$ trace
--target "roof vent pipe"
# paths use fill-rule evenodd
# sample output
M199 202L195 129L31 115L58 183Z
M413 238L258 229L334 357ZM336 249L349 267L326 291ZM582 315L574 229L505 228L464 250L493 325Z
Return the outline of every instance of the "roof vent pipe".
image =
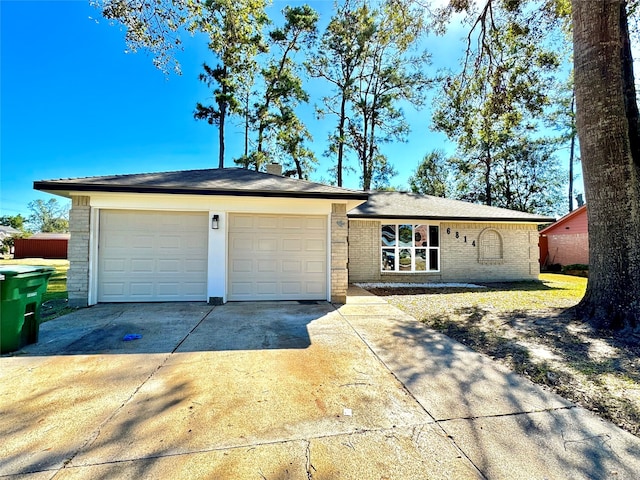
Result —
M266 165L266 170L268 174L282 176L282 165L278 163L270 163Z

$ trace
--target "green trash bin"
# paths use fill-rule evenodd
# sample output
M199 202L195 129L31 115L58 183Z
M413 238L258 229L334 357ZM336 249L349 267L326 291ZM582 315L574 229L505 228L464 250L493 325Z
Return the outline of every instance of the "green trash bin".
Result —
M11 265L0 266L0 296L0 353L8 353L19 349L28 344L37 342L39 333L40 313L43 295L46 291L49 278L55 270L53 267L41 266Z

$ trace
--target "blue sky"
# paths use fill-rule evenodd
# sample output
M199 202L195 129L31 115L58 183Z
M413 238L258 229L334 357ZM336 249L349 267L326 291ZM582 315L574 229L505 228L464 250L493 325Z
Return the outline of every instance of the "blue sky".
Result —
M205 102L212 95L198 79L203 61L214 62L203 37L182 36L185 50L178 55L183 74L168 77L153 67L150 56L143 52L126 55L123 33L118 26L110 26L86 0L52 1L22 1L0 0L0 126L0 215L30 214L26 205L32 200L53 198L32 188L34 180L187 169L211 168L217 166L217 130L205 122L193 120L193 111L197 101ZM429 131L430 113L409 108L405 112L412 129L408 142L383 147L399 174L390 181L393 186L407 188L407 180L425 154L436 148L451 149L443 135ZM314 138L313 148L321 161L311 180L327 179L330 161L322 157L327 134L334 126L334 119L315 120L310 104L301 116L307 121ZM461 31L444 38L431 38L427 45L434 58L434 69L445 65L456 67L462 49ZM227 144L227 165L232 165L232 158L242 152L241 128L230 128ZM314 1L307 2L320 13L326 24L331 13L332 0ZM348 176L344 187L359 189L358 176ZM275 14L290 2L275 1L271 10Z

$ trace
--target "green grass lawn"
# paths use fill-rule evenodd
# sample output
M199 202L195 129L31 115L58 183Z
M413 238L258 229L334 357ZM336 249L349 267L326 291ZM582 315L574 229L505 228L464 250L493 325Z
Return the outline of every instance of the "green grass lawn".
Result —
M0 260L0 265L22 265L45 266L55 267L55 271L49 279L46 293L43 296L44 314L42 320L46 321L71 311L66 305L67 296L67 272L69 268L69 260L64 260L33 258L23 259Z
M577 304L585 293L587 279L583 277L572 276L560 274L541 274L538 281L513 282L505 284L503 290L500 283L494 284L487 284L488 288L469 292L456 299L467 305L471 304L490 305L497 311L508 312L519 310L530 310L552 308L566 308Z

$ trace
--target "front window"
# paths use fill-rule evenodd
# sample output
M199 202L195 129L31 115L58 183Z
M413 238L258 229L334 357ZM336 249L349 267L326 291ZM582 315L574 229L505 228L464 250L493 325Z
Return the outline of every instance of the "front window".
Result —
M423 272L439 270L439 227L434 225L398 224L382 224L381 229L381 271L386 272Z

